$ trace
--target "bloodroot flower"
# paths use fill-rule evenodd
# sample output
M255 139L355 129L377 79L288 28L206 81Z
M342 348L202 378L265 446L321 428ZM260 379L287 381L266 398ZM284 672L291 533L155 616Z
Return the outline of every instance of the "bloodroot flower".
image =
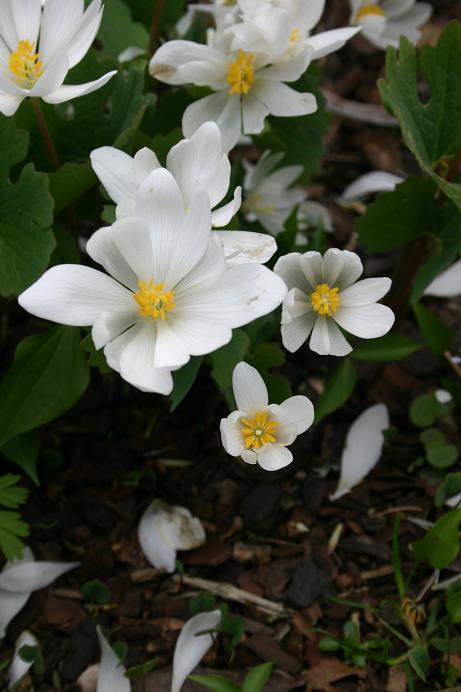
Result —
M233 374L233 390L238 410L234 411L226 418L221 420L220 428L223 447L232 456L239 456L246 462L252 464L258 463L264 470L271 471L278 470L290 464L293 459L292 453L286 447L295 441L296 437L304 432L312 425L314 418L314 410L311 402L306 396L293 396L280 405L269 404L267 388L258 371L243 361L236 365Z
M354 335L367 339L381 337L390 330L394 322L394 315L390 308L376 303L390 290L391 280L385 277L357 281L363 272L363 266L357 253L331 248L322 256L319 252L291 253L280 258L273 269L286 283L289 291L283 303L281 328L283 344L288 351L295 352L310 337L310 349L322 355L346 356L352 349L339 327Z
M89 93L103 86L117 71L110 72L95 81L79 85L62 85L69 70L81 61L89 49L98 31L102 16L101 0L95 0L84 10L83 0L47 0L43 10L41 0L2 0L0 13L0 112L7 116L13 116L20 104L26 97L42 97L47 103L58 104Z

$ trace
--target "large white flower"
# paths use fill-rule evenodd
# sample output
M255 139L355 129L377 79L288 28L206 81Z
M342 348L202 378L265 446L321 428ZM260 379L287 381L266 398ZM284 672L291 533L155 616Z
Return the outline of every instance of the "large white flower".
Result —
M82 60L96 36L102 17L101 0L94 0L85 10L83 0L47 0L43 10L41 0L2 0L0 14L0 112L8 116L13 115L25 97L42 97L47 103L57 104L89 93L103 86L117 71L111 71L93 82L77 85L63 85L68 71Z
M279 259L273 270L285 280L289 291L282 307L282 338L284 346L291 352L297 351L310 335L310 349L322 355L344 356L351 352L352 348L338 327L359 337L368 339L382 336L390 330L394 321L394 314L388 307L377 303L390 289L391 281L388 277L374 278L357 281L364 271L359 256L352 252L331 248L322 256L319 252L291 253Z
M293 457L287 446L292 444L298 435L302 434L312 425L314 418L314 410L311 402L306 396L294 396L284 401L281 405L269 404L267 388L262 378L256 369L244 362L236 364L233 374L233 390L238 410L234 411L226 418L221 420L220 428L223 447L233 457L239 456L247 463L258 464L267 471L279 470L292 462Z
M169 171L161 168L153 171L141 186L137 199L136 216L120 219L111 227L100 229L89 240L87 250L90 257L104 267L110 276L92 268L76 265L62 265L53 267L19 297L20 304L34 315L67 325L92 326L92 335L96 348L103 348L109 365L126 380L142 390L169 394L173 387L171 372L188 362L191 355L208 354L231 340L232 330L272 311L281 303L286 293L284 282L266 267L252 263L230 266L226 264L222 246L216 234L211 232L211 216L209 200L205 191L197 191L187 209L177 182Z
M227 194L230 185L231 167L228 157L223 149L220 130L214 122L206 122L195 132L191 138L182 140L169 151L166 162L166 167L174 176L183 195L185 205L189 205L195 193L199 190L205 190L208 195L211 209L215 208ZM152 171L160 167L156 154L146 146L133 157L115 148L105 146L93 151L90 156L93 169L111 198L117 204L116 211L117 219L135 214L137 194L141 185ZM227 225L238 210L241 202L241 187L236 187L233 201L213 212L212 221L214 227L222 227Z
M365 37L378 48L385 49L388 45L398 47L400 35L406 36L412 43L417 43L421 35L420 27L428 20L432 12L431 4L414 0L366 0L350 0L352 12L350 19L351 24L360 26Z
M285 116L297 116L311 114L317 110L317 103L313 94L301 93L287 86L286 82L295 82L309 66L312 50L306 47L298 51L295 56L277 63L271 54L231 50L232 35L226 32L210 33L208 45L181 40L168 42L159 48L150 61L149 71L153 77L163 82L174 85L191 83L209 87L215 92L189 105L184 113L182 123L185 136L190 137L205 121L215 121L222 131L224 148L229 151L237 142L242 134L254 134L262 132L266 115Z

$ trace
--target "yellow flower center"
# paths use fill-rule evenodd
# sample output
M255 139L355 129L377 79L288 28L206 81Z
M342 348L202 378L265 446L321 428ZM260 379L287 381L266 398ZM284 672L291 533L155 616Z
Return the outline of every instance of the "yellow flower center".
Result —
M292 43L296 43L299 39L300 37L300 33L301 33L299 28L296 27L292 29L289 40L291 44Z
M230 86L229 95L240 94L248 94L254 82L254 74L253 63L254 55L251 53L246 53L242 50L239 50L235 62L229 63L228 67L227 82Z
M139 314L143 317L151 317L156 321L159 317L163 320L166 320L166 313L175 307L174 298L174 291L164 291L164 283L154 284L153 278L147 283L141 279L138 284L140 290L134 294L134 298L138 306Z
M385 14L381 7L374 4L367 4L362 7L357 13L356 17L356 21L359 21L365 17L371 15L385 17Z
M332 288L327 284L318 284L315 291L311 295L311 303L315 311L322 315L332 316L340 306L339 291L338 287Z
M9 57L9 68L14 77L16 82L21 88L28 89L32 88L43 73L43 63L39 59L39 52L35 53L35 45L33 45L27 40L20 40L16 51L12 52Z
M274 443L277 439L274 433L279 424L275 421L268 420L268 412L256 412L254 418L250 419L242 418L241 422L243 425L242 432L245 442L246 449L259 449L264 445L268 443Z
M262 196L257 193L251 193L248 197L246 202L242 206L243 210L249 212L270 213L274 212L274 205L264 205L262 202Z

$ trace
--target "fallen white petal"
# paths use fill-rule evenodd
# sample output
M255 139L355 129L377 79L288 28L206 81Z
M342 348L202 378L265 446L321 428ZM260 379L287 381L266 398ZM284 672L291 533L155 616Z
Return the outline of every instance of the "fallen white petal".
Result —
M221 620L221 611L216 610L206 613L201 613L188 620L182 629L176 644L173 661L173 670L171 692L180 692L182 686L186 679L199 663L211 647L213 643L213 637L210 633L197 636L199 632L215 629L219 624Z
M385 191L393 191L397 185L404 181L402 177L383 171L374 171L361 176L343 190L341 200L347 202L353 202L361 199L367 195Z
M80 563L65 563L43 562L39 561L37 562L27 562L15 565L8 569L4 569L0 575L0 590L18 594L29 593L44 588L68 571L77 568Z
M99 642L101 649L101 662L99 668L97 687L97 692L130 692L130 685L129 681L124 675L125 669L114 652L112 648L103 635L98 626L97 633Z
M453 297L461 295L461 260L459 260L433 280L423 293L426 295L431 295L437 297Z
M363 412L354 422L348 432L342 454L340 477L337 489L334 494L329 497L332 502L348 493L355 486L363 480L380 459L384 442L383 431L389 428L389 415L387 406L383 404L376 404Z
M38 647L38 641L32 633L28 631L24 631L17 640L15 646L13 658L8 675L8 689L10 689L26 674L33 664L33 662L26 662L21 658L19 653L22 647L25 646Z
M451 402L453 397L452 396L448 391L439 389L435 393L435 397L438 402L442 404L446 404Z

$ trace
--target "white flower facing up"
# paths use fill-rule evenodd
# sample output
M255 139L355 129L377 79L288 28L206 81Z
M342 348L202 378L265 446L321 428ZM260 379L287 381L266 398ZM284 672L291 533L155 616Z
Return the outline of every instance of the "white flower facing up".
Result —
M113 71L92 82L78 85L63 85L69 70L81 61L89 49L98 31L102 16L101 0L94 0L85 10L83 0L47 0L43 10L41 0L2 0L0 14L0 112L7 116L13 115L23 100L28 97L42 97L47 103L58 104L85 95L103 86L117 72Z
M7 626L20 610L24 607L32 592L46 587L59 577L68 571L76 568L80 563L62 563L35 561L31 550L27 546L24 550L22 559L7 562L0 574L0 640L4 637Z
M358 280L364 270L359 256L352 252L331 248L322 256L319 252L291 253L279 259L273 270L285 280L289 291L283 303L281 328L283 344L288 351L295 352L310 337L310 349L322 355L344 356L351 352L352 348L342 333L339 327L356 336L367 339L381 337L390 330L394 322L394 314L388 307L377 303L390 289L391 279L384 277Z
M185 681L206 654L213 644L214 640L213 634L210 632L218 627L221 621L221 610L215 610L213 611L200 613L194 616L187 621L182 629L176 644L173 660L173 667L171 692L180 692Z
M91 268L78 265L61 265L53 267L19 297L20 305L34 315L67 325L92 326L92 337L97 349L103 348L108 364L126 380L141 390L169 394L173 386L171 373L189 361L190 356L209 353L231 341L232 330L274 310L282 301L286 293L284 282L266 267L252 263L230 266L226 264L221 243L211 231L211 215L208 195L201 190L196 193L186 210L178 184L170 172L161 168L153 171L141 186L137 199L136 216L120 219L111 227L100 229L88 240L87 251L91 258L103 266L110 275Z
M236 364L233 374L233 390L238 410L234 411L226 418L221 420L220 428L222 443L227 453L235 457L239 456L247 463L258 464L267 471L276 471L290 464L294 456L286 447L292 444L298 435L302 434L312 425L314 418L314 410L311 401L305 396L293 396L280 405L269 404L267 388L261 376L256 369L244 362Z
M384 443L383 432L390 427L388 407L383 404L376 404L365 410L354 422L348 432L342 454L340 477L337 489L334 494L330 496L330 500L334 501L346 494L354 487L361 482L374 467L380 459Z
M306 47L297 52L295 56L277 63L271 54L231 50L232 36L225 33L210 33L208 45L181 40L167 42L157 50L150 62L149 70L153 77L168 84L177 85L190 83L211 88L215 92L189 105L183 115L182 125L185 136L190 137L205 121L215 121L223 134L223 145L226 150L233 149L242 134L257 134L263 130L265 118L270 114L277 116L298 116L311 114L317 110L317 103L313 94L297 92L286 84L298 80L308 67L312 51Z
M192 516L191 512L186 508L178 506L171 506L159 500L154 500L148 507L142 517L138 529L138 539L143 552L151 565L158 569L163 569L171 573L175 571L176 565L176 550L184 551L191 550L200 546L205 542L206 536L205 531L200 520Z
M432 9L430 4L413 0L350 0L352 13L350 19L351 24L360 26L363 34L372 44L381 49L385 49L389 46L399 47L399 36L405 36L413 43L417 43L421 36L420 27L431 17Z

